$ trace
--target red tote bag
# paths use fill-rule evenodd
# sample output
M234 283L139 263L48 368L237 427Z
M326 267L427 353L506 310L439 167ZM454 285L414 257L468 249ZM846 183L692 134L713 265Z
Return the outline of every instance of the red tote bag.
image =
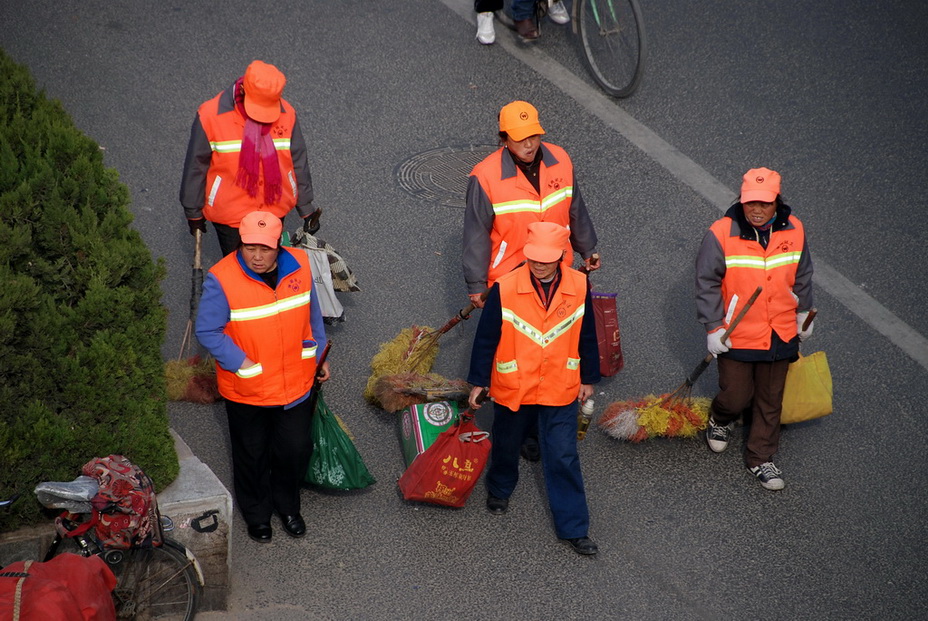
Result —
M599 350L601 376L610 377L621 371L624 366L624 357L622 351L616 301L617 294L592 291L591 293Z
M488 460L491 447L488 432L480 430L470 417L462 417L461 421L440 434L429 448L415 458L399 480L399 485L405 499L453 507L463 507L471 494Z

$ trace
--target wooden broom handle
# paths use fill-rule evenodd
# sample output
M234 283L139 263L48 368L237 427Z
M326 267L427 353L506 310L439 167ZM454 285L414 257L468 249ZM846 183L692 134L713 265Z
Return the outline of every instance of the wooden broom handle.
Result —
M723 334L721 341L724 342L739 323L756 300L759 295L762 291L762 287L758 286L754 292ZM711 352L700 362L683 384L687 386L693 386L698 378L705 370L715 357Z
M724 343L729 337L733 331L737 326L751 307L763 289L761 286L758 286L746 303L732 322L728 327L722 337L721 342Z
M195 232L195 243L194 266L193 264L194 269L202 269L201 254L202 236L203 232L198 228Z
M813 308L809 312L806 318L801 327L801 331L806 331L809 327L817 314L817 309Z

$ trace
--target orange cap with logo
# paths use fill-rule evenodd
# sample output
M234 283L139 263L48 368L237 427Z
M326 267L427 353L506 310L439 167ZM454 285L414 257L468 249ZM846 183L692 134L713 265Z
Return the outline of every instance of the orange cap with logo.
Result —
M519 142L531 136L546 134L539 122L538 111L530 103L523 101L513 101L502 108L499 115L499 131L504 132L513 140Z
M245 96L244 101L245 111L251 119L263 123L273 123L280 117L281 109L280 101L286 81L284 74L275 66L256 59L246 69L243 83Z
M528 225L528 236L523 252L527 259L542 263L551 263L560 261L569 241L569 229L553 222L534 222Z
M748 202L757 201L768 203L775 202L776 198L780 193L781 187L781 176L775 171L763 167L749 170L744 174L741 189L740 202L743 204Z
M243 244L260 244L272 248L277 248L282 230L282 223L280 218L269 212L255 211L245 216L240 223L239 234Z

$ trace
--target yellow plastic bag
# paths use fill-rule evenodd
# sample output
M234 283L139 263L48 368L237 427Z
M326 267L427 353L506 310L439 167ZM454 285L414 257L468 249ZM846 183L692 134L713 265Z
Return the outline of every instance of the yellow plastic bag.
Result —
M827 415L832 413L833 383L825 352L820 351L807 356L799 355L799 360L790 364L786 380L782 405L781 424L788 424L801 422Z

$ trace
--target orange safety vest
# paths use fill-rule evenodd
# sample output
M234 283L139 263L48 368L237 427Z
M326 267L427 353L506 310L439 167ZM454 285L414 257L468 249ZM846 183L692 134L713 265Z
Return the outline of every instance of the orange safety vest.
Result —
M239 159L246 120L237 109L218 114L221 93L198 108L199 119L213 151L206 181L206 193L203 211L204 217L212 222L223 224L237 228L243 217L254 210L267 211L282 218L296 205L298 190L290 148L290 141L296 121L296 112L288 102L281 100L283 111L271 129L272 138L277 152L281 175L282 194L278 203L271 205L264 204L264 179L263 170L256 196L251 197L246 190L235 183L239 168Z
M490 233L492 246L488 274L488 287L525 260L523 248L526 243L528 224L539 221L552 221L569 228L571 199L573 194L573 165L565 150L553 144L542 143L558 161L549 167L542 161L539 170L540 196L526 176L517 169L515 175L501 179L503 148L499 149L474 167L472 173L478 180L491 203L494 214L493 228ZM569 269L573 261L573 251L568 241L563 267Z
M766 250L756 240L746 240L732 233L733 220L725 216L709 227L721 246L725 259L726 271L721 283L723 306L726 310L725 323L730 323L759 285L764 289L730 337L733 349L751 349L766 350L771 347L771 328L785 343L797 336L796 311L798 304L792 292L798 265L804 248L804 229L797 217L789 216L790 226L778 231L771 231Z
M501 277L498 282L502 311L501 337L494 358L489 394L497 402L514 411L524 404L563 406L577 399L581 383L579 345L582 322L585 311L587 280L581 273L570 268L562 268L562 280L547 310L532 285L529 267L524 266Z
M281 406L295 401L310 391L315 376L317 363L316 341L313 336L310 321L310 303L313 280L308 257L305 252L291 253L300 265L296 270L281 277L275 290L246 273L240 264L237 252L223 258L210 271L220 283L230 308L230 319L223 331L257 364L231 372L216 366L219 392L225 398L241 403L260 406ZM289 251L281 247L281 253Z

